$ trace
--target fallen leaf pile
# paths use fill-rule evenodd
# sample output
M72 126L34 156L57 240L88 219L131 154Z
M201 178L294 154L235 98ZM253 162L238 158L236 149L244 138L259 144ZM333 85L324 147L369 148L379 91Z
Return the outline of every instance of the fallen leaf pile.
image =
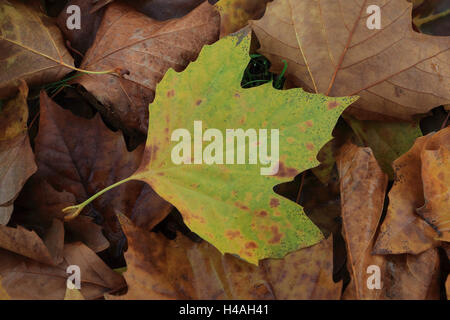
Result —
M346 0L135 0L84 0L38 1L0 0L0 300L19 299L93 300L166 299L317 300L445 300L449 297L450 209L450 67L449 8L444 0L422 1ZM365 24L370 17L369 4L380 8L381 29L371 29ZM73 266L80 272L80 287L68 286ZM247 150L228 133L242 131ZM80 18L81 29L71 28L66 21ZM257 159L252 158L251 150L258 150ZM70 9L78 6L80 15Z

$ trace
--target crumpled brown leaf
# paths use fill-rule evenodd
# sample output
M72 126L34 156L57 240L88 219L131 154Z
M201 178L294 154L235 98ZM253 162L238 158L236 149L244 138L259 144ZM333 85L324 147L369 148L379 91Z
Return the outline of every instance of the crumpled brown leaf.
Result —
M378 299L381 294L381 290L373 290L369 289L366 282L368 265L377 265L380 269L384 269L385 257L373 255L372 250L378 225L383 211L383 207L388 178L379 166L370 148L358 147L350 142L342 146L337 157L337 164L340 176L341 206L343 229L343 233L347 246L347 264L351 277L350 287L353 287L356 299Z
M421 154L422 167L421 172L423 184L425 203L423 207L417 209L417 213L438 232L439 240L450 242L450 127L446 128L431 136Z
M411 16L412 5L405 0L392 1L376 0L369 2L362 0L351 1L337 0L312 1L308 0L275 0L268 4L264 18L250 23L261 44L260 52L269 58L276 72L282 71L283 65L282 58L288 62L287 74L294 79L296 84L330 96L342 96L359 95L360 99L347 110L360 119L382 120L391 119L411 120L413 114L424 113L434 107L450 102L450 66L446 61L450 60L450 44L449 37L433 37L412 31ZM381 9L381 30L370 30L366 25L367 17L366 8L370 5L378 5Z
M68 67L61 65L60 60L66 64L73 67L73 60L66 48L60 32L58 28L51 19L37 11L35 7L16 0L9 0L0 2L0 99L9 97L16 92L21 79L25 80L30 87L58 80L71 71Z
M37 177L48 182L50 186L59 192L67 192L74 195L76 202L81 202L107 186L130 175L137 169L142 157L142 146L132 152L127 151L123 137L120 132L113 132L106 128L99 115L89 120L74 115L69 111L61 108L47 96L45 92L41 92L41 112L39 128L39 133L35 141L35 150L38 167ZM146 184L133 181L123 185L107 193L95 201L91 207L90 215L103 217L105 232L113 250L121 250L122 242L122 234L115 215L115 210L127 213L136 221L148 228L152 228L168 214L172 206L163 200L151 189ZM33 192L39 186L35 184L29 192ZM61 209L61 203L52 209ZM52 201L47 194L46 201Z
M450 127L437 132L417 139L412 148L393 163L396 176L394 184L389 194L389 205L385 219L380 228L380 233L374 247L375 252L381 254L420 253L439 244L438 240L439 232L442 236L441 240L445 240L448 231L438 231L446 228L445 222L449 220L449 210L448 171L448 147Z
M199 244L195 243L180 235L173 241L168 240L161 235L143 230L133 225L131 221L121 214L120 219L129 243L129 248L125 255L127 263L127 270L124 275L128 285L128 293L123 296L107 296L112 299L340 299L342 283L334 283L332 279L333 266L332 243L331 237L314 246L291 253L281 260L271 259L262 261L259 268L229 254L222 255L219 251L205 241Z
M19 92L17 96L7 102L0 111L0 226L5 225L9 222L13 209L13 203L28 178L35 172L37 168L34 160L34 156L29 142L27 125L28 115L27 97L28 93L28 88L25 82L22 81L19 87Z
M103 104L104 109L100 110L110 123L130 134L147 133L148 119L148 105L154 98L156 86L168 69L173 68L177 71L183 70L189 62L195 60L203 45L211 43L218 39L219 27L219 16L212 5L204 3L183 18L160 22L152 19L124 4L113 3L108 6L94 43L87 53L80 67L91 69L113 69L118 67L128 70L129 74L123 78L112 75L98 75L86 74L76 80L97 98Z

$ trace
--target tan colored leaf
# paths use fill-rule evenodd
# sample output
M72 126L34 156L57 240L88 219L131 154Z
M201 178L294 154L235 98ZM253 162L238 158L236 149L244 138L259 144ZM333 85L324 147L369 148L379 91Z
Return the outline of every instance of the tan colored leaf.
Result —
M383 277L383 299L400 300L422 300L429 299L434 300L439 299L439 257L437 248L431 248L417 255L406 254L398 255L387 255L386 270Z
M378 254L396 254L405 253L418 254L436 245L434 238L438 235L429 224L418 215L416 210L424 205L424 189L421 176L422 166L420 155L432 135L418 138L412 148L406 153L394 161L395 180L392 188L389 193L389 204L386 216L380 228L380 232L376 241L374 248L374 252Z
M122 78L112 75L84 75L76 80L97 98L104 106L103 114L117 127L129 132L136 132L147 133L148 119L148 105L154 98L156 84L160 81L167 70L172 67L177 71L183 70L189 62L195 60L203 45L211 43L218 39L219 27L219 17L213 6L205 2L183 18L160 22L152 19L124 4L112 3L107 8L102 22L93 45L88 51L82 63L83 68L108 69L119 67L129 70L130 74Z
M421 153L423 189L425 201L424 206L417 209L417 213L435 229L439 235L439 240L450 242L450 127L445 128L430 137Z
M334 283L332 279L332 239L325 240L314 246L288 254L284 259L279 260L273 259L263 260L259 267L248 263L229 254L222 255L219 251L205 241L199 244L195 243L180 235L174 241L168 240L160 234L153 233L137 228L124 216L120 216L121 221L129 243L129 248L125 255L128 267L124 275L128 285L128 293L123 296L108 298L131 299L339 299L342 283Z
M356 299L378 299L382 291L369 289L366 282L367 274L367 268L372 265L377 265L380 269L384 269L385 257L373 255L372 250L378 225L383 211L383 207L388 178L379 166L370 148L358 147L351 143L347 143L340 149L337 159L337 164L340 176L341 206L343 228L342 232L347 244L347 264L351 279L349 286L354 286Z
M362 119L383 119L390 118L411 120L412 115L425 112L436 106L448 103L450 99L450 50L450 37L435 37L417 33L412 30L411 17L412 5L405 0L392 1L376 0L369 2L365 0L346 1L342 0L276 0L268 5L263 18L251 24L261 44L260 52L270 59L276 71L281 71L283 66L282 59L286 59L288 63L287 73L296 80L297 85L304 85L317 92L332 96L344 96L359 95L360 99L347 110ZM369 15L366 10L369 5L378 5L381 9L381 29L370 30L366 25Z
M218 9L221 17L220 33L220 37L223 37L239 30L247 25L249 20L258 19L263 16L267 3L273 0L221 0L215 5Z
M27 102L28 88L24 82L21 82L19 89L20 91L16 97L8 101L0 111L0 225L6 225L10 219L13 208L13 203L26 181L36 170L36 166L33 153L29 143L27 123L28 117L28 109Z
M73 60L66 48L59 29L52 20L39 12L32 6L16 0L9 0L0 2L0 98L7 98L15 93L19 84L19 79L25 80L30 87L58 80L71 71L69 67L73 67Z

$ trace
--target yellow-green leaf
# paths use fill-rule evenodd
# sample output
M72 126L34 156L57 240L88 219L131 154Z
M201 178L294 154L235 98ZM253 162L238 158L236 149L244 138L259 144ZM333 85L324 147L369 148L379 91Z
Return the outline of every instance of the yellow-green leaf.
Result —
M270 257L279 258L291 251L317 243L322 237L320 231L306 216L300 206L276 194L272 189L277 184L290 180L299 173L320 164L316 158L318 151L331 137L331 132L339 116L356 98L334 98L306 93L301 88L282 91L274 89L270 83L250 89L241 89L242 74L249 61L250 32L244 30L203 49L197 61L193 63L182 73L169 70L157 88L156 100L150 105L149 133L144 158L140 168L131 178L147 182L163 197L179 209L187 225L195 232L218 248L223 253L233 253L255 264L261 259ZM174 129L186 128L192 132L194 121L202 121L204 129L215 128L225 133L226 129L279 129L279 150L280 160L278 173L272 176L260 174L261 164L187 164L175 165L171 160L171 150L177 144L170 141Z
M278 184L292 180L298 173L318 165L316 157L319 150L331 137L332 130L339 116L357 97L333 98L318 94L310 94L301 89L275 90L270 83L249 89L242 89L241 82L243 73L250 60L249 51L251 36L248 28L204 48L196 62L190 64L185 71L178 73L171 69L167 72L157 88L155 101L149 106L149 131L144 155L140 168L130 177L102 191L82 204L64 209L70 218L76 216L88 203L107 190L125 181L134 179L148 182L159 195L174 205L181 213L187 226L222 252L235 254L254 264L265 258L280 258L292 251L315 244L323 238L321 232L307 217L299 205L275 193L272 188ZM220 133L214 138L219 140L226 136L227 130L256 130L267 129L267 148L273 152L272 141L277 141L272 130L279 130L279 162L270 168L271 175L262 175L261 169L269 169L260 161L249 165L247 158L242 165L223 160L218 163L175 164L171 157L174 147L181 143L172 141L174 129L185 129L192 133L195 121L200 121L203 129L214 129ZM231 149L235 156L239 152L250 153L248 146L238 146L236 142ZM192 161L192 145L195 141L193 135L181 142L190 145L191 155L185 158ZM247 144L261 150L261 139ZM222 152L228 141L223 141Z

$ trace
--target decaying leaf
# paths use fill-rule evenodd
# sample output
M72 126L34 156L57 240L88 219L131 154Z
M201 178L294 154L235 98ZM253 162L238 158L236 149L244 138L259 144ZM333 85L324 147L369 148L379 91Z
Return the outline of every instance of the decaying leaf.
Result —
M382 214L385 195L388 179L377 163L371 149L358 147L351 143L346 143L339 152L337 162L340 178L343 233L347 246L347 265L352 279L346 292L354 292L356 299L379 299L382 290L375 290L367 286L367 268L372 265L376 265L381 269L385 269L385 257L373 255L372 250L378 225Z
M434 300L439 299L439 258L437 248L431 248L417 255L408 254L394 255L390 255L386 256L386 271L382 272L383 280L382 299L397 300Z
M56 266L39 263L30 259L12 253L5 250L0 249L0 259L2 263L0 267L1 285L8 295L13 299L39 300L44 299L54 299L63 300L66 294L67 284L67 274L66 270L69 265L76 265L80 267L81 283L81 287L80 294L87 299L101 299L106 292L113 292L124 288L125 284L124 279L117 273L112 270L93 252L81 243L65 244L63 262Z
M13 209L13 203L26 181L36 170L36 165L34 160L34 156L29 143L27 123L28 117L27 97L28 93L28 88L24 82L20 82L19 91L16 97L7 101L0 111L0 226L5 225L9 222Z
M113 299L266 299L339 299L342 283L334 283L332 279L332 241L331 237L311 247L290 253L282 260L269 259L261 261L259 267L248 263L238 258L228 254L223 255L211 245L206 242L195 243L180 235L173 241L169 241L161 235L143 230L134 226L124 215L120 218L129 243L129 248L125 255L128 267L124 275L128 285L128 293L124 296L107 296Z
M100 75L86 74L76 80L95 96L103 104L104 109L100 110L114 126L130 133L140 132L146 134L148 125L148 105L154 98L156 85L162 78L165 72L170 68L180 71L184 69L189 62L195 60L203 45L214 42L218 38L219 28L219 17L213 6L204 3L183 18L160 22L152 19L137 11L128 5L117 3L112 3L106 9L102 23L98 31L94 43L85 56L81 68L111 69L119 66L131 73L123 78L112 75Z
M58 80L71 71L69 67L73 65L73 60L64 45L61 33L55 24L47 17L21 1L13 0L2 0L0 6L0 98L6 98L16 93L20 78L25 80L30 87Z
M48 231L45 239L41 239L34 231L30 231L20 226L14 228L0 225L0 248L10 251L32 259L36 261L50 265L56 265L62 262L62 254L64 242L64 229L61 221L56 219L55 219L51 227Z
M420 253L438 244L439 229L445 230L445 224L448 219L448 206L449 200L448 181L448 177L445 171L449 167L443 154L448 153L449 128L417 139L414 145L409 151L394 162L394 169L396 177L394 185L389 193L389 205L386 217L380 229L380 233L374 248L375 252L381 254ZM435 208L431 209L433 201ZM423 217L419 216L422 211Z
M247 25L249 20L255 20L260 18L263 16L267 3L273 0L221 0L215 4L219 11L221 16L220 36L223 37L239 30Z
M244 89L240 86L243 71L249 62L250 33L248 29L239 33L222 39L213 45L204 48L196 62L191 63L182 74L169 69L157 89L157 97L150 107L150 120L148 137L142 163L139 169L128 179L145 181L151 185L157 193L175 206L181 213L187 226L222 252L237 254L244 259L256 264L259 260L270 257L281 258L289 252L316 244L322 237L320 230L304 215L302 207L272 192L274 185L291 180L299 173L318 164L316 156L321 147L331 138L331 131L341 112L358 97L331 98L307 93L300 88L283 91L274 89L270 83L250 89ZM171 141L172 130L179 128L192 128L195 121L201 121L204 128L215 128L224 134L228 128L264 128L279 130L279 163L270 167L269 163L243 164L237 165L228 163L223 159L212 165L192 165L184 163L176 165L171 161L172 149L176 144ZM190 135L183 143L188 143L189 151L194 141ZM232 145L234 154L247 146ZM266 134L267 145L272 145L272 135ZM193 154L183 156L193 161ZM261 175L262 167L268 172ZM86 202L78 207L81 211ZM221 141L222 135L214 138ZM196 85L191 85L194 78Z
M361 119L396 119L411 120L411 116L418 113L424 113L432 108L450 102L450 66L447 62L450 58L450 41L448 37L433 37L412 31L411 16L412 5L405 0L392 1L376 0L369 2L362 0L353 1L335 0L312 1L308 0L275 0L268 4L264 18L250 23L261 44L260 52L270 59L276 72L283 69L282 59L286 59L288 63L287 73L300 85L305 86L316 92L323 93L330 96L344 96L357 95L361 97L348 111ZM378 5L381 10L381 30L369 29L366 25L368 19L371 15L366 12L369 5Z
M106 186L131 174L137 169L142 156L142 151L141 147L132 152L127 152L123 136L118 132L113 132L106 128L99 115L90 120L73 115L70 111L64 110L49 98L45 92L41 92L40 100L41 106L41 114L39 128L39 133L35 141L35 150L38 167L37 176L41 179L47 181L50 186L58 192L64 192L72 194L77 202L85 200ZM100 213L103 218L106 235L114 248L120 238L121 232L115 216L115 210L126 212L142 225L152 228L168 214L172 207L158 196L151 188L143 183L135 182L116 189L94 203L91 214L96 215ZM44 201L43 208L47 207L45 203L52 205L51 211L61 208L61 201L54 202L51 192L41 196L44 198L35 200ZM32 193L39 187L40 182L29 188ZM78 226L71 225L72 230Z
M422 164L421 171L423 186L425 203L423 207L417 209L417 213L438 232L439 240L450 242L450 127L445 128L430 137L421 153L421 160Z

